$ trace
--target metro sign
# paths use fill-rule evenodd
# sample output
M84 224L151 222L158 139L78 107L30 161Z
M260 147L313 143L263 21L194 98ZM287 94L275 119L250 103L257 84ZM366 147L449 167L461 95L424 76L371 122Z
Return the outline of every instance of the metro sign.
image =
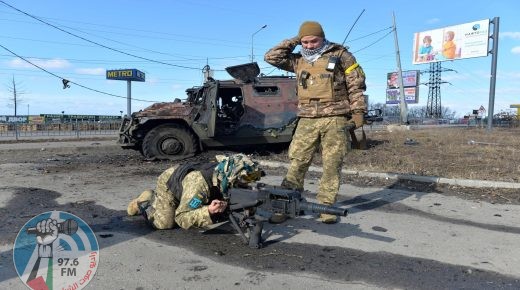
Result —
M106 79L117 80L122 80L137 81L144 82L145 80L145 73L142 72L136 69L121 69L117 70L107 70L106 73Z

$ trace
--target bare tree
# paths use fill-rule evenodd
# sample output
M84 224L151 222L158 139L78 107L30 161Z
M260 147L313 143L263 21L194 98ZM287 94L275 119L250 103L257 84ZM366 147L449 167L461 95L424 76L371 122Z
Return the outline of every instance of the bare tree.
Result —
M13 94L11 99L10 97L11 104L8 104L8 107L14 107L14 116L17 116L17 109L19 105L23 102L19 95L22 95L26 93L24 91L19 89L19 85L17 89L17 84L15 80L14 76L13 76L11 85L8 85L8 91Z
M442 117L448 119L454 119L456 114L456 111L452 110L448 107L445 107L441 106Z
M417 118L428 118L427 114L427 110L426 106L416 106L410 108L408 113L410 117ZM440 118L449 119L453 119L457 112L452 110L448 107L441 106L441 114Z
M378 109L384 110L385 106L385 104L381 103L370 103L369 101L368 108L369 110Z

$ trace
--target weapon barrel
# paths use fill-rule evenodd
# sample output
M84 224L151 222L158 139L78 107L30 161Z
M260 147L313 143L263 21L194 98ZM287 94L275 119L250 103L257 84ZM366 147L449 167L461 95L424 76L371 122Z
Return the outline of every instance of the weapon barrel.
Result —
M310 202L301 202L300 205L300 209L302 210L306 210L310 211L314 213L324 214L328 214L340 216L347 216L348 210L343 208L336 207L328 205L312 203Z

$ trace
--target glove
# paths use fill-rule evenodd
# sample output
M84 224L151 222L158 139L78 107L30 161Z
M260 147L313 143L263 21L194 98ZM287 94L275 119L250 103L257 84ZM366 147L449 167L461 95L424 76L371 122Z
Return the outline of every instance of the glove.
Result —
M352 114L351 122L355 124L356 128L360 128L361 127L364 125L364 114L362 113L356 113Z

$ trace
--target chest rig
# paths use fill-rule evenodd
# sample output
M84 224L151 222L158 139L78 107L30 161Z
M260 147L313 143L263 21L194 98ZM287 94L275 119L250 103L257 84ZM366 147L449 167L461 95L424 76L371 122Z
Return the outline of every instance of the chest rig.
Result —
M212 178L215 166L219 163L212 162L210 163L187 163L178 167L171 176L167 182L167 186L170 191L174 194L174 200L178 205L181 199L183 190L182 181L187 174L193 171L200 171L205 180L209 187L210 191L210 199L213 199L221 197L221 194L219 188L213 185Z
M303 57L298 59L297 63L298 83L297 90L298 98L300 103L310 103L311 101L328 102L337 101L334 92L334 71L328 71L326 70L328 63L328 57L322 56L312 63L305 61Z

